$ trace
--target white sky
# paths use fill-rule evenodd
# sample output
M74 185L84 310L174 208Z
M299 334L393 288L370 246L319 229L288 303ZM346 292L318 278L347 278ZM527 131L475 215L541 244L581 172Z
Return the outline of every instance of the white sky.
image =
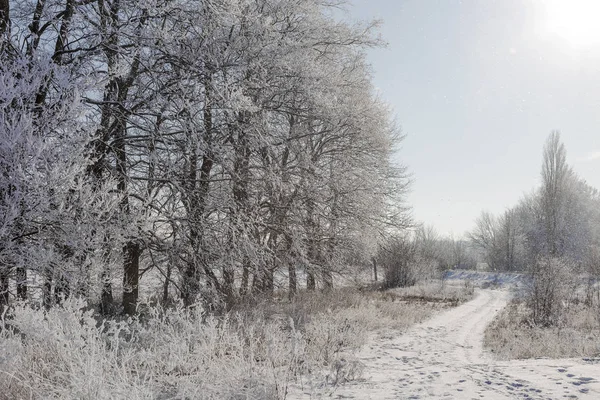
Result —
M567 149L568 160L581 177L600 189L600 22L600 0L355 0L346 18L353 20L382 19L383 25L380 32L390 46L368 53L374 72L374 81L383 99L390 104L406 137L397 158L412 171L415 180L409 200L417 220L433 225L440 233L462 235L472 228L474 220L483 209L496 213L516 204L523 194L531 191L539 182L542 147L551 130L559 129Z

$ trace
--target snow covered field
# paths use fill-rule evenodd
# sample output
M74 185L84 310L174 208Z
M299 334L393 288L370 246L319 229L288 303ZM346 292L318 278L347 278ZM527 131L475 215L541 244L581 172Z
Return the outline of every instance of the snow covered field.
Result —
M296 399L320 398L330 394L334 398L373 399L510 399L514 398L543 399L573 398L594 399L600 398L600 383L597 379L600 369L600 360L588 359L564 359L558 360L542 359L518 361L495 361L492 355L483 350L482 345L484 329L507 303L511 294L505 290L481 289L472 301L439 314L435 317L412 328L403 334L375 335L356 357L365 365L363 380L348 383L335 389L323 388L315 393L297 391L289 398Z

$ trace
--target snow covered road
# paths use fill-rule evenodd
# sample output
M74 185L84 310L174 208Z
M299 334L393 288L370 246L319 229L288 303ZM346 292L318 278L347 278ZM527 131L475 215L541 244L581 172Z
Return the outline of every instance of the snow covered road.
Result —
M480 290L475 299L458 307L446 311L400 335L392 337L375 337L357 356L365 366L364 381L348 383L336 389L331 398L374 399L540 399L561 399L565 398L600 399L600 361L575 359L551 360L496 361L482 350L483 333L486 327L509 300L509 292L502 290Z

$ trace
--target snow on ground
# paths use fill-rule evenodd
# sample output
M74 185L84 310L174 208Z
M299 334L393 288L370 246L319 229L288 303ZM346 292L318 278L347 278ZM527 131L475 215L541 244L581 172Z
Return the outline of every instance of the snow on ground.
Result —
M600 399L600 360L586 359L498 361L482 349L483 334L487 325L506 304L510 295L507 290L480 290L473 300L458 307L448 310L425 322L415 326L403 334L383 335L377 333L356 357L365 365L364 380L343 384L332 393L332 388L322 388L316 393L291 393L290 399L305 399L326 397L344 399L558 399L568 398Z

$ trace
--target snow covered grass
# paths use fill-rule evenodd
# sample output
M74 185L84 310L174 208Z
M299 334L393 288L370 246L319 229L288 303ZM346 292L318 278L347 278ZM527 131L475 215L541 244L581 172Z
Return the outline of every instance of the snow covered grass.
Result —
M600 316L598 308L586 306L583 302L577 301L570 304L561 321L557 326L545 327L534 324L531 318L531 312L522 299L515 299L506 307L486 329L484 337L484 345L500 359L555 358L584 357L591 357L600 356Z
M108 399L113 398L146 399L167 399L182 398L223 399L238 396L245 398L277 398L277 383L284 381L289 369L278 368L282 360L294 358L301 348L293 334L280 335L278 326L271 324L260 325L260 321L251 325L240 326L235 316L219 319L213 318L203 319L201 315L188 313L180 309L166 311L152 309L144 322L139 320L98 322L80 301L70 300L46 314L20 305L15 310L14 317L3 330L0 347L0 398Z
M529 267L529 272L519 285L513 286L515 295L512 301L497 317L486 330L484 339L485 345L501 359L530 358L546 357L551 358L582 357L600 355L600 294L596 279L592 276L586 276L576 273L576 267L569 260L558 258L542 257Z
M24 305L15 305L10 319L6 318L0 325L0 399L110 399L114 398L147 399L285 399L291 383L306 385L336 384L359 377L361 373L361 364L352 360L352 354L365 343L370 331L387 328L404 329L424 319L445 305L441 303L405 302L398 293L365 291L347 288L325 293L300 293L295 301L256 301L221 317L207 316L201 310L187 311L180 308L168 309L145 306L138 318L125 320L99 320L83 301L71 299L47 312Z

